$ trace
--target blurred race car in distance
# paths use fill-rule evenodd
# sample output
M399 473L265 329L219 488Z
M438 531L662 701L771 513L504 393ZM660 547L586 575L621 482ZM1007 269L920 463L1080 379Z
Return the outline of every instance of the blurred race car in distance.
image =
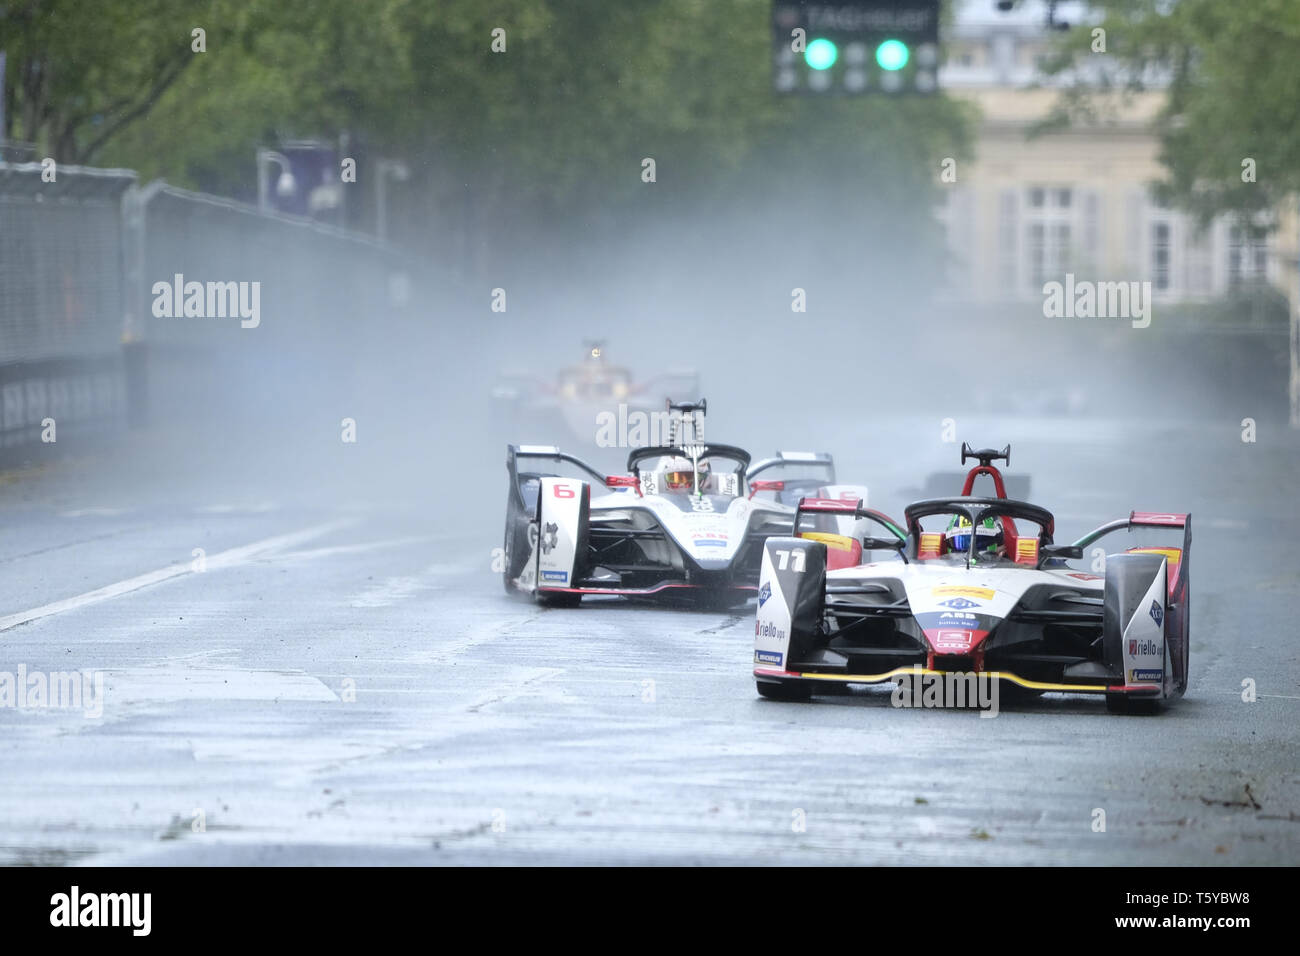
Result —
M902 525L851 502L801 502L792 536L769 538L764 546L755 630L754 677L762 697L803 700L815 693L843 692L849 685L894 682L907 675L984 674L1014 697L1053 692L1104 694L1109 710L1148 713L1184 693L1188 681L1190 514L1138 512L1103 525L1069 545L1054 544L1054 515L1037 505L1008 498L995 459L1009 460L1010 449L973 451L963 443L962 460L977 458L960 495L919 501L907 506ZM1065 563L1102 538L1118 530L1180 532L1178 546L1139 546L1106 556L1104 575L1075 570ZM802 532L803 515L854 515L882 528L880 536L863 539ZM996 497L972 497L973 484L980 475L992 478ZM895 552L894 560L863 560L871 552Z
M583 445L597 444L601 420L626 421L637 413L647 417L663 410L670 394L698 393L699 375L689 368L671 371L640 382L628 367L610 364L604 341L589 340L584 343L584 354L581 363L563 368L551 380L534 372L503 373L492 390L493 414L499 429L510 432L511 440L518 431L531 430L550 432L562 431Z
M752 467L749 453L737 447L704 440L701 425L707 402L668 404L676 421L668 444L635 449L628 455L626 475L606 475L581 459L552 446L508 445L509 484L504 546L506 591L530 594L543 604L576 606L585 595L675 598L711 608L740 604L756 591L762 541L769 535L791 533L795 509L788 501L811 493L820 500L841 495L855 503L867 497L865 485L836 485L833 460L825 453L783 452ZM833 514L821 522L829 530L851 533L858 519ZM538 468L542 462L570 465L581 477L566 477ZM792 476L778 479L788 468ZM751 480L759 472L769 477Z

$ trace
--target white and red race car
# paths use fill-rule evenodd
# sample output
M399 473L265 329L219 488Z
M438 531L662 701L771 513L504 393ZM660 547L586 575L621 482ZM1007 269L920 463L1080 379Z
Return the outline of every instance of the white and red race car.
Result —
M868 496L865 485L837 485L832 457L826 453L786 452L752 465L749 453L734 446L702 441L696 418L708 407L702 402L668 406L689 428L689 438L676 428L669 444L639 448L629 453L626 475L608 475L553 446L508 445L509 485L504 546L504 583L507 591L528 594L545 604L575 606L586 596L674 599L696 606L725 607L740 603L756 593L763 541L769 536L790 534L796 510L791 503L806 495L858 503ZM852 514L820 518L822 527L851 535L860 520ZM538 469L543 463L576 471L576 478Z
M1162 703L1183 696L1188 682L1190 514L1137 512L1103 525L1068 546L1053 543L1054 515L1036 505L1009 499L994 460L1009 457L1009 449L973 451L963 444L962 459L977 458L960 496L919 501L907 507L902 525L852 502L802 501L793 536L770 538L764 545L752 672L762 697L802 700L816 693L844 692L851 685L891 683L937 675L985 675L1014 697L1053 692L1104 694L1111 711L1156 711ZM1101 537L1120 531L1179 533L1178 545L1142 544L1105 557L1104 575L1067 566ZM866 518L882 529L876 538L801 532L804 514ZM993 480L996 497L972 497L973 481L983 474ZM873 552L893 559L866 560Z
M584 447L599 445L603 421L637 422L661 413L670 393L699 393L699 375L694 369L674 369L649 378L640 378L628 367L611 363L605 343L599 340L587 340L581 363L563 367L552 377L521 371L502 373L491 392L493 416L499 430L512 436L522 430L542 429L555 434L565 434Z

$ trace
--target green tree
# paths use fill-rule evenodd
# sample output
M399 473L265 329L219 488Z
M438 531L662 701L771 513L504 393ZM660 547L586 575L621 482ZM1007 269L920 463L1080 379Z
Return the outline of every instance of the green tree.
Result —
M251 199L256 147L295 137L333 140L346 131L358 154L355 210L373 201L373 158L405 158L414 175L393 189L392 233L437 258L480 273L501 256L527 261L646 232L653 221L681 223L682 240L708 244L739 212L769 211L768 223L786 223L788 253L848 268L870 257L837 241L822 223L888 223L901 242L933 234L929 212L939 158L968 155L971 116L949 98L805 98L776 96L772 90L769 0L396 0L284 2L277 0L22 0L2 6L10 78L52 74L59 82L22 91L13 136L58 145L57 158L136 168L141 176ZM639 176L647 156L658 164L658 188L646 188ZM207 53L190 52L190 31L198 25L207 30ZM504 30L505 52L492 50L494 30Z
M1113 95L1165 88L1167 96L1156 122L1166 176L1154 185L1157 196L1193 214L1201 226L1226 213L1254 222L1269 215L1300 190L1300 58L1300 5L1293 0L1252 0L1248 3L1225 3L1213 0L1096 0L1099 22L1071 30L1051 68L1056 74L1069 75L1091 51L1093 26L1106 30L1102 77L1081 73L1063 97L1053 120L1062 122L1105 119L1105 102ZM1243 161L1254 160L1256 180L1243 177Z
M1216 0L1096 0L1106 44L1105 64L1115 64L1100 78L1081 75L1061 99L1053 122L1068 122L1102 117L1108 94L1124 94L1160 86L1168 93L1155 125L1166 175L1153 185L1156 198L1191 213L1202 228L1222 214L1235 218L1243 227L1259 233L1278 228L1278 212L1300 195L1300 46L1300 5L1293 0L1255 0L1229 4ZM1300 325L1296 305L1292 307L1291 338L1290 420L1293 427L1300 427ZM1092 26L1072 30L1051 69L1068 76L1092 44Z
M203 27L209 43L219 42L242 17L235 0L97 0L93 4L71 0L19 0L0 6L0 48L6 49L6 101L4 138L35 143L41 153L64 163L92 163L123 132L146 117L202 54L193 52L192 30Z

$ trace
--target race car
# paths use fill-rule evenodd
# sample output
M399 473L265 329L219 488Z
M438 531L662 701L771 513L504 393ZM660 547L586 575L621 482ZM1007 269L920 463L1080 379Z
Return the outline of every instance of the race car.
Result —
M818 500L843 497L855 505L867 498L866 486L836 484L833 459L826 453L786 452L752 465L749 453L735 446L703 441L702 422L708 402L666 403L674 416L669 444L632 449L627 459L627 474L605 475L581 459L551 446L507 445L509 484L503 552L503 575L506 592L528 594L547 606L576 606L584 596L603 595L666 600L719 609L742 603L756 592L762 542L769 535L790 535L796 510L790 502L814 493ZM822 519L822 526L836 532L853 533L858 518L834 513ZM544 463L570 465L580 477L566 477L539 468Z
M583 445L602 445L604 431L635 431L662 409L670 393L699 393L699 376L693 369L677 369L640 381L629 368L610 363L604 341L587 340L581 362L561 369L550 379L535 372L502 373L491 392L493 416L497 431L514 434L524 429L543 429L566 434Z
M893 683L935 675L984 675L1013 699L1048 692L1102 694L1112 712L1152 712L1184 694L1188 681L1191 519L1189 514L1140 512L1106 523L1069 545L1054 544L1054 515L1037 505L1007 498L996 460L1009 460L1010 448L973 450L963 443L962 462L976 457L960 496L922 500L907 506L902 524L853 502L801 501L791 536L769 538L764 545L756 619L753 674L760 696L779 699L805 699L816 693L845 692L849 685ZM1178 534L1177 546L1143 545L1106 556L1103 575L1077 570L1065 564L1104 537L1120 530ZM804 517L829 514L869 519L877 535L865 538L802 532ZM992 479L996 497L972 497L973 484L980 475Z

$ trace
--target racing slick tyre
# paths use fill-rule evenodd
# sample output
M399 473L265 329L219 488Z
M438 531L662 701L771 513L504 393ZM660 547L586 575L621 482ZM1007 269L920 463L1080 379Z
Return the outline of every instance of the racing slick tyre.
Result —
M1165 702L1163 698L1135 698L1122 693L1112 694L1107 693L1106 697L1107 711L1113 714L1151 716L1160 713L1163 708ZM1167 674L1169 665L1168 643L1166 640L1164 651L1164 664Z
M512 494L508 498L503 547L503 587L508 594L518 594L512 582L521 574L529 554L528 530L529 518L518 506Z
M998 693L1001 699L1012 704L1030 703L1042 697L1046 691L1024 687L1011 681L1004 680L1000 682Z
M756 688L759 695L765 699L790 702L807 701L812 697L812 687L805 681L756 681Z
M1107 693L1106 698L1106 704L1108 712L1113 714L1151 716L1160 713L1162 701L1157 698L1134 698L1124 693Z
M1126 683L1131 677L1126 671L1122 644L1126 627L1136 614L1136 608L1153 585L1153 578L1160 570L1164 559L1152 555L1127 553L1108 557L1106 564L1103 615L1103 650L1106 664ZM1164 703L1164 696L1134 696L1123 691L1105 694L1108 713L1128 715L1154 715L1160 712ZM1162 640L1162 669L1159 673L1162 683L1169 672L1169 657L1168 640ZM1168 614L1168 606L1161 606L1162 613Z
M741 607L751 600L752 596L749 592L722 591L720 592L707 592L698 599L697 604L700 610L712 612L725 612Z
M539 592L537 596L537 603L543 607L552 608L575 608L581 604L582 594L578 593L552 592Z

